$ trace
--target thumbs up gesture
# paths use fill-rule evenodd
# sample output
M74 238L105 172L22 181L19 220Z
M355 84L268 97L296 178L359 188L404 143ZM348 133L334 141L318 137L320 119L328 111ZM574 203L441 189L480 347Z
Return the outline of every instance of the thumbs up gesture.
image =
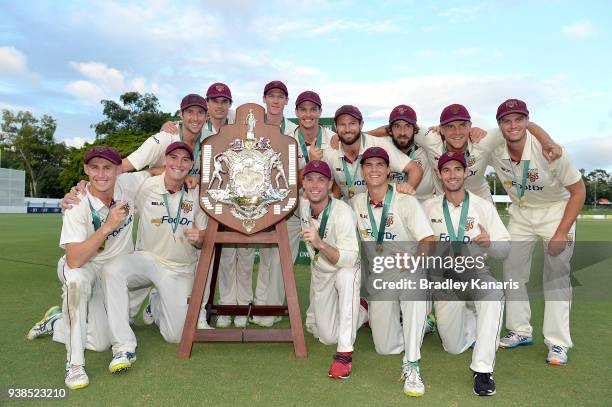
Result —
M312 219L309 219L309 227L303 231L303 237L305 242L309 243L316 249L320 249L322 241L319 236L317 227L314 223Z
M477 223L480 230L480 234L476 236L472 239L478 246L486 248L490 247L491 243L489 234L485 228L481 223Z

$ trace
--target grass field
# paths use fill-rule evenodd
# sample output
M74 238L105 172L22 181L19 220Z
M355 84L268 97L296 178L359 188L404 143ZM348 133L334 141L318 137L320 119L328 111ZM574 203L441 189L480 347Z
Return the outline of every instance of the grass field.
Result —
M608 300L575 300L572 309L572 334L575 346L570 353L570 364L565 367L552 367L544 363L546 351L541 335L543 303L537 300L532 301L535 346L513 350L500 350L497 355L495 374L497 393L494 397L480 398L472 394L472 380L469 368L471 352L456 356L444 353L438 335L428 335L423 342L421 368L427 391L421 399L409 399L402 392L402 385L399 381L401 356L381 356L375 353L369 329L359 330L355 347L353 377L342 382L331 380L326 375L335 347L322 345L306 332L309 359L301 360L294 358L291 344L261 344L219 343L195 344L192 359L184 361L176 357L178 345L165 343L155 326L144 326L139 318L135 331L139 340L138 361L132 370L122 375L111 375L106 369L111 357L110 352L86 352L87 368L91 383L88 388L70 393L64 403L79 405L280 405L381 405L457 406L480 405L521 406L529 405L568 406L609 406L612 402L612 323L612 302ZM45 338L30 342L25 339L26 332L50 305L59 304L61 289L56 274L56 263L62 252L57 246L61 221L59 215L0 215L0 297L2 301L0 345L0 387L5 395L7 387L32 388L63 388L64 346ZM610 293L609 277L612 261L608 259L580 272L581 281L585 286L600 287L605 293ZM578 234L581 240L610 240L612 221L579 221ZM303 316L307 303L309 272L308 266L297 266L295 271Z

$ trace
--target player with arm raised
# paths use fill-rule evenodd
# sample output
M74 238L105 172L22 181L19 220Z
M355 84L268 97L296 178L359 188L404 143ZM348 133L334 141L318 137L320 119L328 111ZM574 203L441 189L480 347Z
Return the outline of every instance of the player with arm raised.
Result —
M573 344L570 335L571 284L570 275L570 262L574 249L576 219L585 201L585 187L580 173L564 151L560 159L550 162L543 156L544 148L528 129L529 112L524 101L509 98L498 107L496 118L505 142L492 153L492 162L498 176L511 200L509 230L512 240L511 252L504 263L504 279L518 281L521 287L518 295L510 296L507 292L506 325L508 332L500 341L500 347L509 349L533 344L530 307L526 285L530 274L532 253L537 239L542 237L544 248L543 288L545 301L543 335L549 351L545 361L552 365L566 365L568 360L567 353Z

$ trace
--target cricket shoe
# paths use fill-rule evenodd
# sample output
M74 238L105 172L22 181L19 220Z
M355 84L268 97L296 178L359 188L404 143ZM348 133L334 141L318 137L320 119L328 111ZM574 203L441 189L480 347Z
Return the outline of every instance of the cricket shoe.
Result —
M250 322L255 324L259 326L268 328L273 326L276 323L280 322L283 318L280 316L253 316L250 321Z
M203 308L200 312L198 319L197 325L197 329L215 329L209 325L207 321L206 312Z
M433 313L430 313L427 317L425 323L425 329L424 333L425 335L436 332L436 321L435 317Z
M111 373L115 373L127 370L132 367L136 360L136 354L131 352L121 352L113 355L113 358L109 365L109 370Z
M531 337L523 336L513 331L509 331L505 336L500 339L499 346L501 348L507 349L511 349L516 348L520 346L525 346L532 345L534 342Z
M216 323L216 327L221 328L225 328L229 327L232 323L232 317L227 315L219 315L217 318Z
M32 340L36 339L40 336L49 335L53 333L53 328L54 324L58 319L62 318L62 308L59 306L51 306L45 313L42 319L35 324L30 330L27 335L27 339Z
M328 376L335 379L346 379L350 378L352 370L352 352L337 352L335 355L329 370L328 372Z
M67 365L65 373L65 384L68 389L73 390L80 389L89 386L89 379L84 368L84 365Z
M474 372L473 374L474 382L473 393L479 396L490 396L496 394L496 387L494 379L492 373L486 373Z
M404 380L403 391L407 396L414 397L418 397L423 396L425 392L425 388L424 384L420 375L420 371L419 362L417 361L415 362L408 362L403 364L402 371L402 376L400 377L400 381Z
M568 361L567 349L565 347L557 345L550 345L549 350L546 360L547 363L553 365L562 366L567 365Z
M154 316L152 310L151 303L149 302L143 311L143 321L145 325L152 325L154 322Z

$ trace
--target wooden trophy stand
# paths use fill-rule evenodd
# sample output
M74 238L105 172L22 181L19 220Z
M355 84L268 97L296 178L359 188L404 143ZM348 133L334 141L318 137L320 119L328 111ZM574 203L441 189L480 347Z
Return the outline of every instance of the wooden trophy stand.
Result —
M262 106L250 103L238 107L236 114L236 124L223 126L217 134L204 140L201 146L201 168L200 205L208 216L208 224L204 234L204 242L197 268L179 350L178 357L184 359L191 357L193 342L293 342L295 357L306 358L307 354L289 244L286 219L297 206L298 193L297 182L297 145L295 139L281 135L279 127L265 124L265 112ZM223 244L243 244L265 243L278 245L287 306L221 305L213 303L221 250ZM209 322L212 315L247 315L247 326L243 329L197 329L197 324L209 271L212 270L210 295L206 307ZM285 196L272 202L267 207L267 213L254 220L239 219L231 206L233 202L238 201L254 207L269 194L254 191L255 187L261 184L263 174L270 176L270 185ZM248 329L248 316L278 316L289 316L291 329ZM228 198L227 194L242 190L243 196Z

